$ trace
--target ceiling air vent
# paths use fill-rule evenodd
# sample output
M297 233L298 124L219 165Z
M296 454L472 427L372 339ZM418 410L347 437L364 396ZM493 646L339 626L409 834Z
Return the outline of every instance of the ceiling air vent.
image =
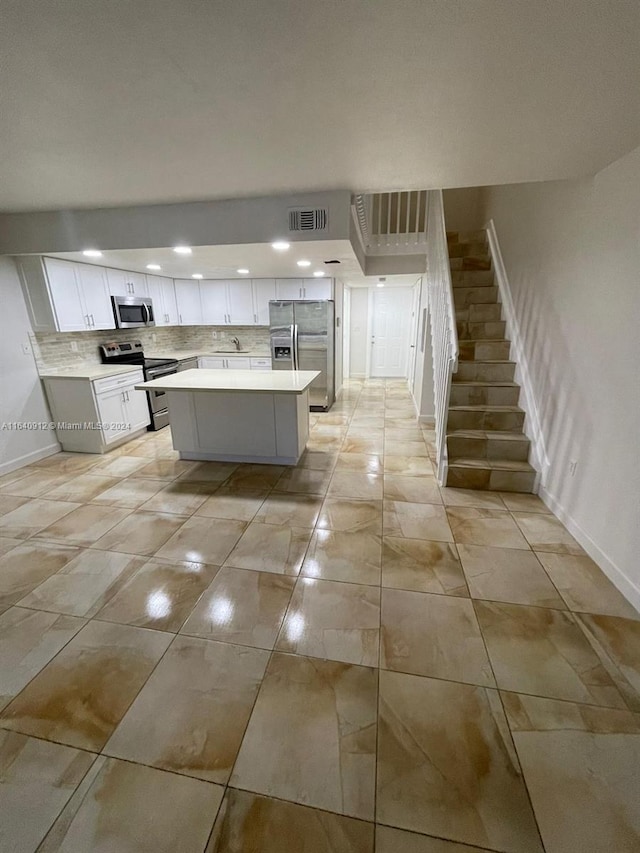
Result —
M314 231L312 232L326 231L328 226L328 209L324 208L293 208L289 210L289 232L295 232Z

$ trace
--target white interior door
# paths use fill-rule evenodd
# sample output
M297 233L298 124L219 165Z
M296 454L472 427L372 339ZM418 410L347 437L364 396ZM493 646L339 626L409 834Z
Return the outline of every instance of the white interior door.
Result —
M372 330L370 373L372 377L381 377L402 378L407 376L410 339L412 292L411 288L375 288L373 295L373 314L371 326Z

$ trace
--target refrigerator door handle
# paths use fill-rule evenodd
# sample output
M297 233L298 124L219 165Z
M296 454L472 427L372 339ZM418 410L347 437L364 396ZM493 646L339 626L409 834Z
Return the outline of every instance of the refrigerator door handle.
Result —
M299 367L298 337L298 327L295 323L292 327L292 341L293 363L293 369L298 371Z

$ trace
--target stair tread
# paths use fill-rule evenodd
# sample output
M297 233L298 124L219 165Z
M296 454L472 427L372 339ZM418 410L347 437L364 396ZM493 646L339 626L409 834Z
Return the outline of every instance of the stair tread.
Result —
M511 381L501 381L497 380L493 381L479 380L468 380L462 379L455 383L458 385L466 385L476 387L521 387L518 383Z
M535 473L535 470L529 462L497 459L478 459L461 457L457 458L454 457L448 461L449 468L453 467L473 469L496 470L504 470L522 472Z
M453 430L446 433L447 437L466 438L481 439L488 438L493 438L501 440L506 440L529 441L528 437L522 432L494 430L466 430Z
M449 406L449 411L489 411L523 413L523 409L516 405L503 405L483 404L479 405L463 404Z
M509 359L468 359L458 363L463 363L467 365L472 364L516 364Z

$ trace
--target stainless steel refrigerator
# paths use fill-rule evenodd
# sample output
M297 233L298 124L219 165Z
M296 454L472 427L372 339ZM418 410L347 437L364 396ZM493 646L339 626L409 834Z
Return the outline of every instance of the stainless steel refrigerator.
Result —
M329 300L297 301L273 301L269 302L270 318L270 337L272 368L286 370L319 370L320 374L311 385L309 391L311 410L328 410L333 403L335 396L334 365L334 319L335 315L334 302Z

